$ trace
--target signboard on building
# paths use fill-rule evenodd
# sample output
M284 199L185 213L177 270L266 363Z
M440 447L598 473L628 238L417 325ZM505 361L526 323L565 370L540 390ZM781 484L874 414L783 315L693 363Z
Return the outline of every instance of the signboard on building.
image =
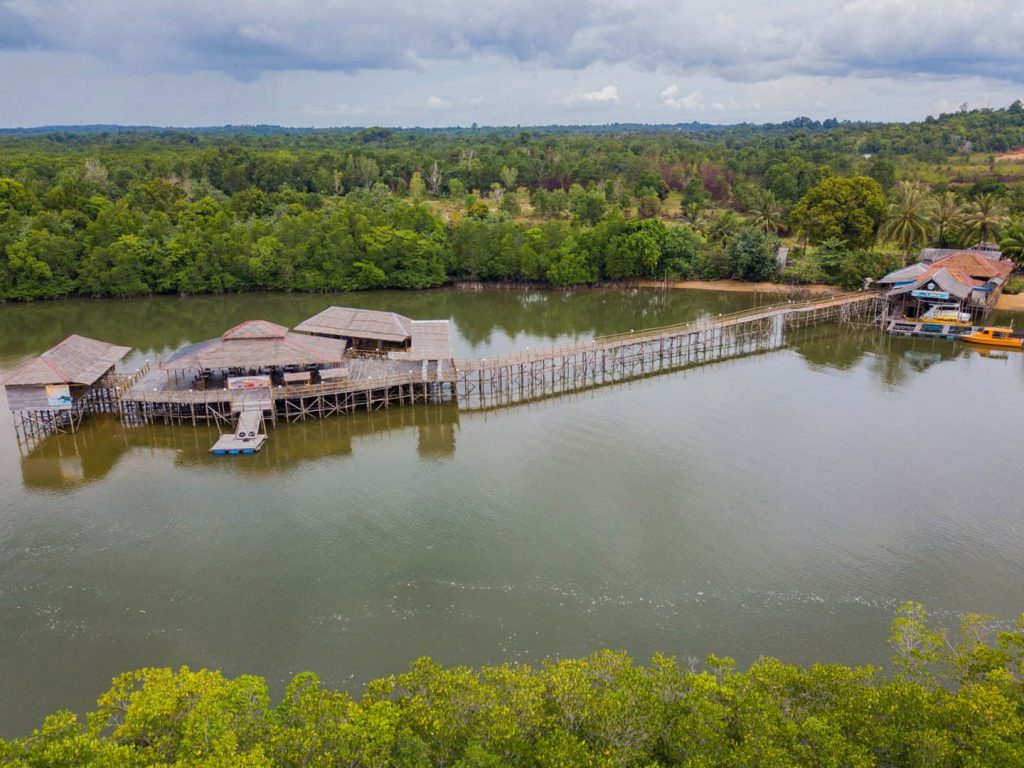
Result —
M915 298L929 299L936 300L949 300L950 296L949 292L941 291L919 290L912 290L911 295Z
M67 385L48 385L45 387L48 407L52 409L71 409L73 404L69 386Z
M271 377L268 375L259 375L257 376L249 376L229 377L227 380L227 387L229 390L250 389L267 388L271 387Z

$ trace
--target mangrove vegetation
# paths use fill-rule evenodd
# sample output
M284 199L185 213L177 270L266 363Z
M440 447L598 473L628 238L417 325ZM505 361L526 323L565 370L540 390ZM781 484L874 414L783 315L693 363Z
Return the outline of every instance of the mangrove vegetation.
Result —
M955 247L997 241L1012 258L1024 259L1023 186L1024 107L1017 101L1007 109L962 111L909 125L799 121L776 125L420 130L381 129L291 130L270 128L187 130L97 128L0 132L0 300L268 290L314 291L433 287L449 281L527 281L572 285L637 278L727 278L835 283L853 288L905 261L924 245ZM792 247L785 273L774 257L781 241Z
M602 651L585 658L552 661L538 668L522 665L445 668L427 658L415 662L408 672L370 682L359 699L325 686L312 672L295 676L280 701L272 705L265 681L248 675L230 679L215 671L153 668L120 675L84 720L65 710L54 714L29 736L0 744L0 765L28 767L245 766L250 768L332 766L458 767L681 766L708 768L722 766L870 768L1010 768L1024 764L1024 616L1014 629L997 630L982 616L966 616L957 637L931 626L922 605L907 603L891 625L894 670L889 676L874 668L824 664L803 667L764 657L742 672L731 659L711 657L702 665L659 656L640 666L622 652Z

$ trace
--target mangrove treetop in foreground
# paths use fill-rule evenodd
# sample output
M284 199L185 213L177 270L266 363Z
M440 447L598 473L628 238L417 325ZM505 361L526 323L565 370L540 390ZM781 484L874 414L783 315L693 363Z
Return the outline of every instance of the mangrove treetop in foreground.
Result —
M276 707L271 705L264 680L247 675L231 680L214 671L145 669L119 676L84 721L64 710L50 717L30 736L0 745L0 765L56 768L170 766L218 767L385 766L415 767L712 766L896 768L1011 768L1024 765L1024 616L1015 631L992 632L981 617L965 618L959 642L928 626L923 608L907 603L891 627L897 674L887 678L874 669L823 664L805 668L764 658L743 673L728 659L711 657L699 672L660 655L640 667L624 654L604 651L583 659L555 661L537 669L521 665L446 669L426 658L414 663L408 672L369 683L360 699L323 687L313 673L297 675Z

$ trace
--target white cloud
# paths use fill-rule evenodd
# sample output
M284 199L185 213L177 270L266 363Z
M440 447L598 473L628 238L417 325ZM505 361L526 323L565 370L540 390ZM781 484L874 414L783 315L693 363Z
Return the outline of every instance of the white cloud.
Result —
M679 94L680 89L677 85L671 84L661 91L661 96L663 105L673 109L682 110L680 109L693 110L699 108L703 103L701 91L695 90L691 91L685 95L681 96Z
M571 97L571 102L604 103L619 102L618 86L614 84L610 84L596 90L583 92Z
M558 0L491 0L465 14L463 0L383 0L370 4L347 0L291 0L287 3L252 0L212 3L207 0L9 0L0 3L0 50L57 52L89 55L115 70L137 72L221 71L246 81L266 72L300 70L348 72L417 69L426 62L465 61L489 56L550 68L585 69L596 64L627 64L637 70L716 74L728 80L751 82L797 74L838 75L861 72L921 73L947 76L976 74L1024 83L1024 8L1019 0L827 0L810 5L803 0L685 0Z
M313 121L320 125L527 124L579 121L581 112L595 122L701 120L711 122L784 120L800 115L862 119L910 119L937 112L940 104L1005 105L1024 94L1024 4L1019 0L797 0L643 0L492 0L466 15L464 0L380 1L372 5L348 0L238 0L218 4L203 0L0 0L0 73L0 125L85 122L155 123L165 125Z

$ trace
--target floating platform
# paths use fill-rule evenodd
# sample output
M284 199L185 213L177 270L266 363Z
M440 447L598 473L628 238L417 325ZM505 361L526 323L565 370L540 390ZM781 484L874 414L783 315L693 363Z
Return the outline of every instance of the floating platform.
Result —
M262 412L258 410L243 410L238 413L238 420L234 434L222 435L210 450L215 455L228 455L251 454L258 452L267 440L267 436L262 430L263 425Z
M234 435L222 435L210 450L214 455L227 455L250 454L258 452L262 447L266 441L267 437L265 434L259 434L252 438L239 438Z
M930 322L917 322L910 320L894 320L889 323L887 330L890 334L911 337L920 337L941 338L951 340L957 340L965 334L980 330L984 326L973 326L954 323Z

